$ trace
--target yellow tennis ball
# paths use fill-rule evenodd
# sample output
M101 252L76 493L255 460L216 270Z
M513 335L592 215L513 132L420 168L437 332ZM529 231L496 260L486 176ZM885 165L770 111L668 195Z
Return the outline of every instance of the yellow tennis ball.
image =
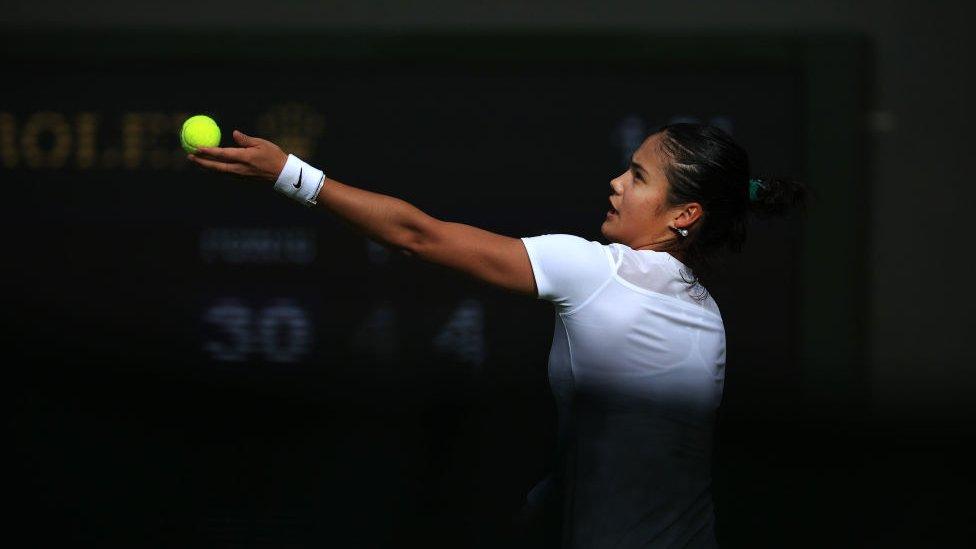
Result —
M180 134L180 140L182 148L189 153L197 153L197 147L217 147L220 143L221 133L218 125L210 116L200 114L190 117L183 123Z

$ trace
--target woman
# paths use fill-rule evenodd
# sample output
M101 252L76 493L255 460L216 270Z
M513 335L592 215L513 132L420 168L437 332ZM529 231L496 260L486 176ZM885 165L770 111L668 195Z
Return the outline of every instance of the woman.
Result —
M519 519L527 522L557 506L561 515L561 546L574 548L631 547L714 547L716 543L710 483L710 463L715 413L721 401L724 383L725 335L720 309L704 287L722 249L741 250L749 210L764 217L803 203L805 187L787 179L750 180L748 155L719 128L692 124L672 124L647 137L635 153L628 169L610 181L609 210L600 230L610 245L560 233L514 239L458 223L437 220L399 199L341 184L268 141L233 132L239 148L203 148L190 160L206 168L273 182L277 190L307 205L319 205L377 241L427 261L450 267L498 287L554 303L555 329L549 360L549 378L559 413L558 470L530 491Z

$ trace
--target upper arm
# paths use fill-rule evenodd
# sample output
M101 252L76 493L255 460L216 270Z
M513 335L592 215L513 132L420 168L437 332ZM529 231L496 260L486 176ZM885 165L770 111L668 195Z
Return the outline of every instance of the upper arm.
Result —
M465 224L431 219L424 228L423 234L411 247L409 251L424 260L463 272L477 279L510 291L535 297L537 293L535 280L528 254L521 239L501 235Z

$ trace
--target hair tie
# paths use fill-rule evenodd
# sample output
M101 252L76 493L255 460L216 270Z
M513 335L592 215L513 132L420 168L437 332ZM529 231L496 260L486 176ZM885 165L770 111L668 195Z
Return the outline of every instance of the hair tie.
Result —
M750 179L749 190L749 197L750 201L755 201L758 199L757 194L759 188L766 189L766 185L759 179L754 178Z

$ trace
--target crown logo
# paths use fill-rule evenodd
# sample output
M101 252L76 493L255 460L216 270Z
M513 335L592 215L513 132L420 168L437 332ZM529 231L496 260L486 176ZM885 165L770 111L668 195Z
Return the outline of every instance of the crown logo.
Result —
M257 125L258 132L287 152L303 158L313 158L318 139L322 136L324 126L323 117L308 104L300 102L292 102L274 105L265 113L258 118Z

